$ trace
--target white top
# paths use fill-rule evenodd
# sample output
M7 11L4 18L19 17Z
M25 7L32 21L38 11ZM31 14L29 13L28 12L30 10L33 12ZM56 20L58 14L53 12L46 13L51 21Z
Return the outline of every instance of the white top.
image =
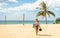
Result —
M35 26L39 25L39 23L35 21Z

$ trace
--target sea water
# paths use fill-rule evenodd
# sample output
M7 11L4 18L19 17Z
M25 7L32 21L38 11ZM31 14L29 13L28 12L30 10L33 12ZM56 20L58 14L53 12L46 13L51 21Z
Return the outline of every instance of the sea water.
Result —
M25 22L21 21L0 21L0 24L24 24L22 23L27 24L34 24L34 21L23 21ZM40 24L46 24L46 21L39 21ZM53 24L54 21L47 21L47 24Z

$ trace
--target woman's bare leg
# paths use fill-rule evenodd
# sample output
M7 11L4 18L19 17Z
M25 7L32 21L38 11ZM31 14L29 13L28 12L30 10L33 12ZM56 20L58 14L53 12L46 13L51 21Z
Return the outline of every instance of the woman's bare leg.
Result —
M38 29L36 29L36 36L38 33Z

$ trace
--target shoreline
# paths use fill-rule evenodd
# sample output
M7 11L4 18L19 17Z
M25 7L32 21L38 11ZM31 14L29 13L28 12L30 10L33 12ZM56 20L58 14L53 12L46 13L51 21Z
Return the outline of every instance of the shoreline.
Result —
M0 24L1 25L24 25L22 24ZM60 25L60 24L38 24L41 25ZM34 25L32 24L23 24L26 25Z

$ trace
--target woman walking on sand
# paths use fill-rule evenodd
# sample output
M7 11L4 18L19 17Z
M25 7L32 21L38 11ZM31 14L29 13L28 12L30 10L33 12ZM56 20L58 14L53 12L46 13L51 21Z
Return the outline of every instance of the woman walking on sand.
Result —
M38 19L35 19L35 23L36 31L36 36L38 33L39 22Z

